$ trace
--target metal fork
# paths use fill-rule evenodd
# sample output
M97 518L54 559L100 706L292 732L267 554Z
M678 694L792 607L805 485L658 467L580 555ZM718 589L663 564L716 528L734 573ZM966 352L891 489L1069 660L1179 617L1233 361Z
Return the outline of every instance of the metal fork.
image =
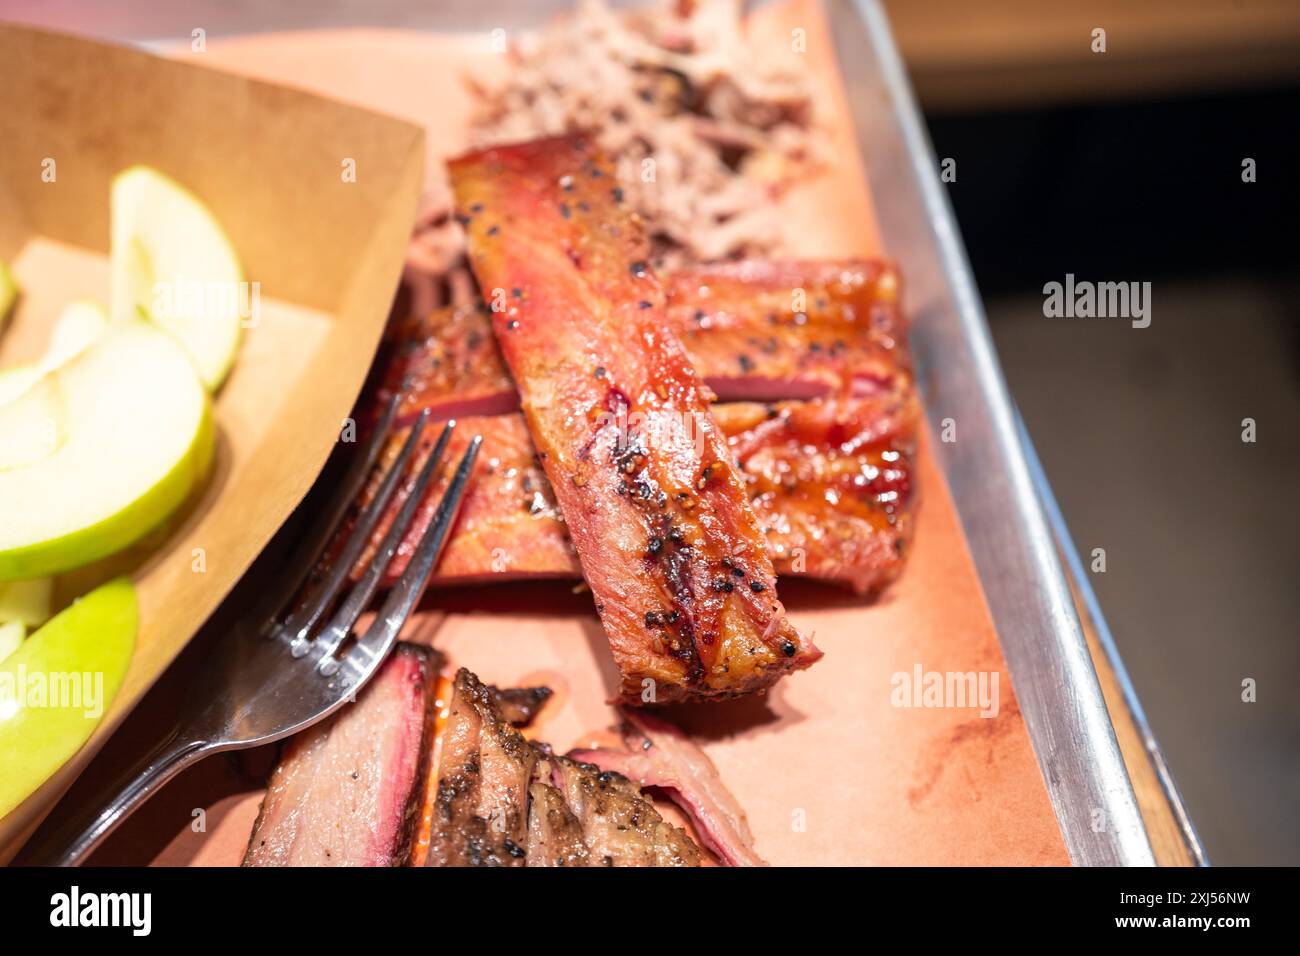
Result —
M277 585L216 646L213 653L174 730L111 791L115 794L90 822L61 828L38 846L23 850L19 862L45 865L76 866L134 810L182 770L208 755L258 746L290 736L329 716L355 697L388 655L435 565L462 498L481 442L481 435L473 438L401 578L390 590L373 622L345 653L337 653L370 602L441 461L456 422L449 421L410 488L409 495L366 570L340 603L337 598L395 491L428 421L427 412L419 417L395 461L384 473L375 498L360 514L337 554L321 567L321 556L373 467L398 407L393 401L367 442L355 450L356 455L323 512L281 570Z

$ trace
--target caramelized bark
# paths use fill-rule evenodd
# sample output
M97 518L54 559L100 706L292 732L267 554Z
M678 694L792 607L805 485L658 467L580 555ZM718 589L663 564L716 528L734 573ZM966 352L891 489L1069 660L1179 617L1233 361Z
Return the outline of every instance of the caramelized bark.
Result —
M878 592L901 572L913 532L915 436L919 408L911 389L863 399L765 404L734 403L715 406L715 413L744 476L752 505L761 523L777 573L843 583L861 594Z
M444 551L430 581L431 585L465 584L495 578L504 580L519 577L577 577L576 557L552 489L538 463L523 417L516 415L460 419L444 454L444 469L431 480L423 501L384 576L384 585L392 585L404 571L446 491L454 470L448 465L458 460L474 435L481 434L484 439L477 462ZM353 573L358 576L369 562L409 494L409 481L397 489ZM376 495L383 471L396 458L408 435L407 428L398 428L381 454L381 465L361 494L360 507L365 507ZM422 435L407 474L416 475L439 437L443 426L430 423Z
M397 421L410 422L427 408L433 421L466 416L502 414L518 409L517 391L493 338L484 305L448 306L422 316L411 316L389 330L391 352L378 399L384 403L391 394L401 394Z
M505 302L493 315L494 332L522 396L524 415L567 524L622 676L622 697L633 703L730 697L762 690L790 671L808 666L822 655L790 624L776 595L774 575L761 532L725 443L707 408L712 395L699 379L664 316L664 293L647 262L647 248L639 219L619 207L609 165L579 136L479 151L449 164L459 212L466 225L471 264L485 297Z
M913 532L915 431L919 409L911 389L864 399L766 404L721 402L711 409L735 457L777 574L838 583L863 594L878 592L901 572ZM433 578L435 585L522 578L578 578L582 573L549 483L536 464L522 416L510 415L464 421L466 440L471 432L484 434L484 457L469 488L456 526ZM389 581L401 574L443 491L440 484L431 490L389 571ZM393 502L373 540L376 545L401 502Z
M500 715L491 692L473 674L462 668L456 675L450 709L441 741L437 790L432 817L432 830L425 866L523 866L526 851L528 796L536 754L531 745Z
M664 281L667 298L666 318L681 339L699 373L722 401L743 400L775 401L840 396L863 397L899 388L911 381L905 323L899 305L899 278L893 264L875 260L748 262L704 265L669 274Z

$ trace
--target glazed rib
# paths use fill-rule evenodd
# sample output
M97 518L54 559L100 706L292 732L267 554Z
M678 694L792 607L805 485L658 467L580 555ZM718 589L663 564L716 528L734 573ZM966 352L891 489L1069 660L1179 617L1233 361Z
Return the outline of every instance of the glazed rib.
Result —
M721 401L774 401L835 397L863 397L898 388L911 381L906 326L899 304L900 282L893 264L877 260L836 261L749 261L703 265L668 274L664 281L667 298L666 319L680 337L697 370Z
M774 571L742 481L707 407L711 397L664 318L664 294L649 265L640 222L619 205L609 167L583 138L567 137L477 152L449 164L459 211L466 225L471 265L486 298L505 295L503 311L493 313L494 332L521 394L526 420L571 535L622 676L622 696L631 703L731 697L764 689L792 670L807 667L822 655L790 624L775 593Z
M803 576L844 585L861 594L876 593L899 575L913 535L915 436L920 410L913 391L907 388L863 398L773 404L735 403L716 405L713 411L746 480L748 496L762 526L772 560L780 575Z
M711 410L735 457L777 573L840 584L862 594L878 592L901 572L913 531L915 431L919 410L911 389L860 399L776 403L719 403ZM483 434L482 462L466 494L458 520L432 581L444 585L526 578L578 579L582 573L550 485L538 465L521 415L464 420L461 435ZM442 496L441 484L433 485L388 571L389 583L399 577ZM406 496L400 489L371 540L376 546ZM394 455L405 435L398 433L389 452ZM429 436L420 452L421 459L435 439Z
M899 278L893 264L877 260L746 262L698 266L668 274L663 281L666 300L664 318L680 338L696 370L720 401L773 401L873 394L911 382L906 324L899 306ZM393 352L379 400L401 393L399 421L409 421L426 408L434 421L457 416L501 415L519 408L518 392L493 337L487 305L442 307L427 315L410 317L389 330ZM488 300L507 306L506 289L489 290Z
M431 585L457 585L520 578L577 578L581 572L550 483L538 463L524 419L518 414L460 420L450 440L444 460L455 461L476 433L484 436L476 469L469 483L448 542L431 579ZM429 485L426 494L385 574L384 585L390 585L400 578L441 501L453 474L446 468ZM361 575L409 495L410 482L398 488L376 527L369 546L353 570L354 575ZM409 432L397 428L382 452L381 467L362 493L360 507L365 507L377 492L380 479L387 466L397 456ZM440 428L426 428L418 443L409 472L416 475L439 438Z
M518 394L492 335L485 305L441 307L426 315L411 316L388 331L392 351L377 399L382 406L393 393L401 396L397 422L409 423L427 408L432 421L463 417L496 415L518 410Z

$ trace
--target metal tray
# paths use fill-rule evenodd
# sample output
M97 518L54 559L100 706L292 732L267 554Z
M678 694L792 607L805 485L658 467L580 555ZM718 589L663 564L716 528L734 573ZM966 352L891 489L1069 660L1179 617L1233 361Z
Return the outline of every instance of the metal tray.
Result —
M1078 865L1154 865L1155 858L1116 739L1058 552L1050 519L1056 504L1032 457L1001 372L973 276L904 67L879 0L824 0L885 247L905 268L917 366L931 426L938 435L948 418L956 422L959 440L934 445L966 533L1046 785L1071 858ZM495 23L521 29L539 24L572 5L570 0L414 2L410 0L337 0L327 5L301 0L268 4L247 0L180 0L165 7L132 1L105 7L90 0L66 0L55 13L35 5L8 11L10 18L150 46L205 29L210 43L222 35L323 27L376 26L423 30L481 30ZM1160 775L1191 847L1198 845L1167 772ZM1164 765L1134 698L1129 701L1157 768ZM1107 647L1122 684L1129 687L1120 661ZM1092 592L1080 581L1086 600Z

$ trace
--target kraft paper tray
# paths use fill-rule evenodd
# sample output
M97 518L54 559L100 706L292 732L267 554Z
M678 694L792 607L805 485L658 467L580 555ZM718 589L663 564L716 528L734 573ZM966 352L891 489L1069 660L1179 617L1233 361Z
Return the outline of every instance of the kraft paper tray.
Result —
M422 174L423 132L416 126L327 99L149 55L139 50L0 23L0 143L0 258L12 264L24 293L0 343L0 362L23 362L39 355L61 306L81 296L108 303L109 181L121 169L140 162L159 168L204 198L229 231L251 281L260 282L261 310L244 335L237 364L213 402L218 439L212 477L179 518L133 550L57 579L56 596L66 602L116 573L129 573L138 593L140 620L133 656L120 691L87 744L40 788L0 821L0 862L8 859L206 620L308 491L332 448L364 379L398 281ZM364 171L354 183L343 183L338 170L348 156Z
M706 748L737 791L759 835L759 849L777 862L1065 862L1083 865L1149 865L1154 862L1042 500L1054 509L1046 484L1026 453L959 235L884 14L875 0L754 4L777 40L791 24L810 25L810 54L819 41L838 64L836 98L848 157L865 171L840 179L838 191L791 212L790 225L816 233L797 251L808 256L883 251L902 264L907 309L931 435L923 450L921 521L917 552L895 591L876 607L855 608L850 601L806 616L835 632L861 628L828 649L827 661L788 682L778 719L747 733L735 746L721 736L707 737ZM985 782L983 810L971 810L955 799L928 816L913 806L924 787L912 787L905 801L893 790L868 805L853 827L895 827L904 833L893 843L863 840L863 853L845 854L843 833L799 844L754 820L768 810L759 780L789 780L817 766L793 747L764 750L763 735L823 717L816 695L805 691L819 679L829 685L834 651L855 654L848 637L886 624L906 632L910 605L946 604L923 620L926 628L967 628L972 647L987 638L1015 687L1017 731L1033 743L1022 757L1012 739L1000 749L990 742L985 762L994 771L1014 779ZM322 10L315 3L264 4L203 2L170 4L165 12L128 5L81 28L176 51L195 26L205 27L214 59L227 67L312 85L312 61L337 63L339 95L423 122L430 130L430 168L457 146L439 145L438 135L464 126L464 105L453 95L422 101L407 86L419 82L424 56L410 41L417 34L460 33L466 43L483 45L492 30L534 27L570 6L567 2L338 2ZM440 645L499 683L523 676L497 660L513 653L510 635L483 631L482 614L454 604L438 632ZM512 619L512 626L545 645L557 679L571 666L572 637L563 618ZM565 705L582 713L545 730L565 747L573 740L560 731L592 730L604 703L570 699ZM961 753L892 755L901 768L941 777L945 758L960 762ZM279 31L311 31L276 68L264 65ZM833 217L828 232L818 215L829 203L862 210L859 222ZM879 786L870 776L817 785L828 789L859 784L873 799ZM825 738L823 762L845 759L845 738ZM958 422L959 441L935 441L948 419ZM962 738L962 727L935 726L936 741ZM934 638L921 645L951 651L963 638ZM207 862L237 860L233 847L207 854ZM871 811L898 805L898 819L872 819ZM785 766L753 767L754 758L788 760ZM229 841L245 836L250 809ZM834 684L834 693L852 693L853 682ZM1059 833L1035 829L1045 817ZM591 652L598 655L601 635L590 636Z

